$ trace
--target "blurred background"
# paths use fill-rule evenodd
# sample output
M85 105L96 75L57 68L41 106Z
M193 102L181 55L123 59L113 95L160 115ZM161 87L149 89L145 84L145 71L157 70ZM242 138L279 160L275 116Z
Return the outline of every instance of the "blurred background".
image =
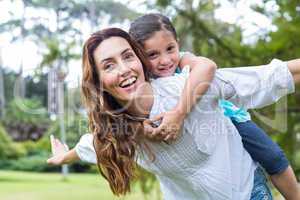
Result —
M0 196L1 200L46 200L55 198L57 200L74 199L119 199L112 195L106 182L98 173L96 167L82 162L78 162L63 168L47 166L46 161L51 154L49 136L53 134L65 141L70 147L74 146L82 134L87 133L87 119L80 100L81 52L83 44L90 34L100 29L115 26L128 30L130 21L143 14L153 12L160 12L171 18L177 30L182 50L194 52L195 54L207 57L215 61L219 67L228 67L264 64L270 62L273 57L285 60L300 57L300 0L160 0L138 1L120 0L111 1L105 0L92 1L84 0L1 0L0 5ZM263 127L267 132L284 150L298 177L300 177L300 95L298 87L294 95L283 99L276 104L263 109L251 111L253 120ZM139 178L133 185L133 194L121 199L161 199L159 187L154 177L141 169L138 169ZM273 189L276 199L281 199L277 191Z

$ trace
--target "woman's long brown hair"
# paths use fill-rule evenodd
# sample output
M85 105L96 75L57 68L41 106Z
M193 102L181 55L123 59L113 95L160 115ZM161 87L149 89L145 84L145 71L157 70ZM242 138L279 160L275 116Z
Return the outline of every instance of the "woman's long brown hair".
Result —
M147 68L151 65L146 56L142 48L134 41L130 38L129 34L122 30L117 28L109 28L94 33L86 42L83 49L83 70L82 87L83 99L87 110L89 121L89 129L94 135L94 146L97 156L97 160L100 173L106 178L109 183L111 189L116 196L123 195L130 191L130 183L134 176L134 172L136 165L135 158L136 150L141 143L137 140L137 136L142 133L143 129L142 123L124 114L127 109L118 104L113 96L103 90L98 72L93 57L95 49L101 44L101 42L111 37L122 37L130 44L135 53L141 61L143 65L146 80L148 80Z

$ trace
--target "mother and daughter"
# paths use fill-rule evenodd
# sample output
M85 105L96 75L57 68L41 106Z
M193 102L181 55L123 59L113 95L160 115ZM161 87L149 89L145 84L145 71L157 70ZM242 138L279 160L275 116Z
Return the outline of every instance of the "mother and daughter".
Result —
M47 160L49 164L59 165L72 162L79 159L97 164L101 173L107 180L114 194L123 195L130 191L130 183L135 176L136 163L156 175L160 183L161 189L165 200L203 200L240 200L273 199L259 163L268 173L273 183L286 199L300 199L300 193L294 173L281 149L253 122L245 109L258 108L274 103L281 97L293 92L295 83L300 83L300 59L285 62L275 59L270 64L256 67L229 68L216 70L216 64L207 58L193 56L189 53L180 53L176 32L168 18L159 14L147 14L137 19L132 23L129 33L117 28L104 29L95 33L86 41L83 51L83 68L82 89L88 115L91 134L84 134L74 149L67 151L64 144L52 137L51 142L54 156Z

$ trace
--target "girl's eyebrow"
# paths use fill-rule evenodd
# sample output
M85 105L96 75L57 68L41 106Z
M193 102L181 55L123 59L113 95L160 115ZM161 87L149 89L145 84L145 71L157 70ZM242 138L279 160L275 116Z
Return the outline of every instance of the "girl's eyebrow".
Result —
M171 45L175 45L176 43L172 41L172 42L169 43L168 46Z
M156 53L157 51L158 50L154 50L150 49L151 50L147 50L146 53Z

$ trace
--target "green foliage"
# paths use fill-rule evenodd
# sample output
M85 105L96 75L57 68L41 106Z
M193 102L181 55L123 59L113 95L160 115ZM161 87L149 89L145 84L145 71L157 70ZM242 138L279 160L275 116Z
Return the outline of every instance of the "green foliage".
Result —
M16 170L21 171L28 171L45 172L60 171L60 167L54 166L49 166L46 162L50 155L51 151L49 136L48 138L46 134L44 137L37 141L28 141L20 143L13 143L12 148L9 148L10 152L16 152L16 156L6 155L2 158L0 153L0 169ZM70 172L83 172L92 171L90 164L82 162L75 162L70 165ZM0 144L0 151L1 149L1 142Z
M10 102L7 109L7 116L6 116L10 122L10 123L14 121L17 123L21 123L34 124L43 123L47 122L47 114L46 109L42 106L40 101L36 99L24 99L16 98Z
M13 139L17 141L21 141L29 139L36 140L40 138L48 128L48 119L46 110L41 104L39 100L35 99L24 99L16 98L10 102L7 108L7 113L5 118L3 122L9 134Z
M77 114L78 115L75 114L71 116L65 116L65 121L64 119L65 124L66 134L66 143L67 143L69 147L74 147L75 145L79 140L82 134L88 133L87 124L87 119ZM49 138L51 134L52 134L58 138L60 138L61 137L60 132L59 120L58 120L54 122L49 128L43 139L45 139L45 137L48 137Z
M133 184L138 185L139 185L140 188L145 197L153 192L153 190L156 186L157 183L156 180L155 176L142 168L138 167L136 171L137 177L138 178L136 182Z
M32 76L34 77L28 76L24 78L25 90L25 98L30 99L34 99L34 101L38 101L41 102L36 104L42 104L38 106L46 108L48 105L48 78L48 74L42 74L38 76Z
M13 142L2 125L0 123L0 160L15 159L23 155L25 155L26 152L24 148L23 147Z
M10 160L6 167L6 169L12 170L25 171L48 172L46 171L58 171L59 169L59 167L57 167L49 166L46 162L48 155L43 152L42 153L35 155L30 156L22 157L16 160Z

